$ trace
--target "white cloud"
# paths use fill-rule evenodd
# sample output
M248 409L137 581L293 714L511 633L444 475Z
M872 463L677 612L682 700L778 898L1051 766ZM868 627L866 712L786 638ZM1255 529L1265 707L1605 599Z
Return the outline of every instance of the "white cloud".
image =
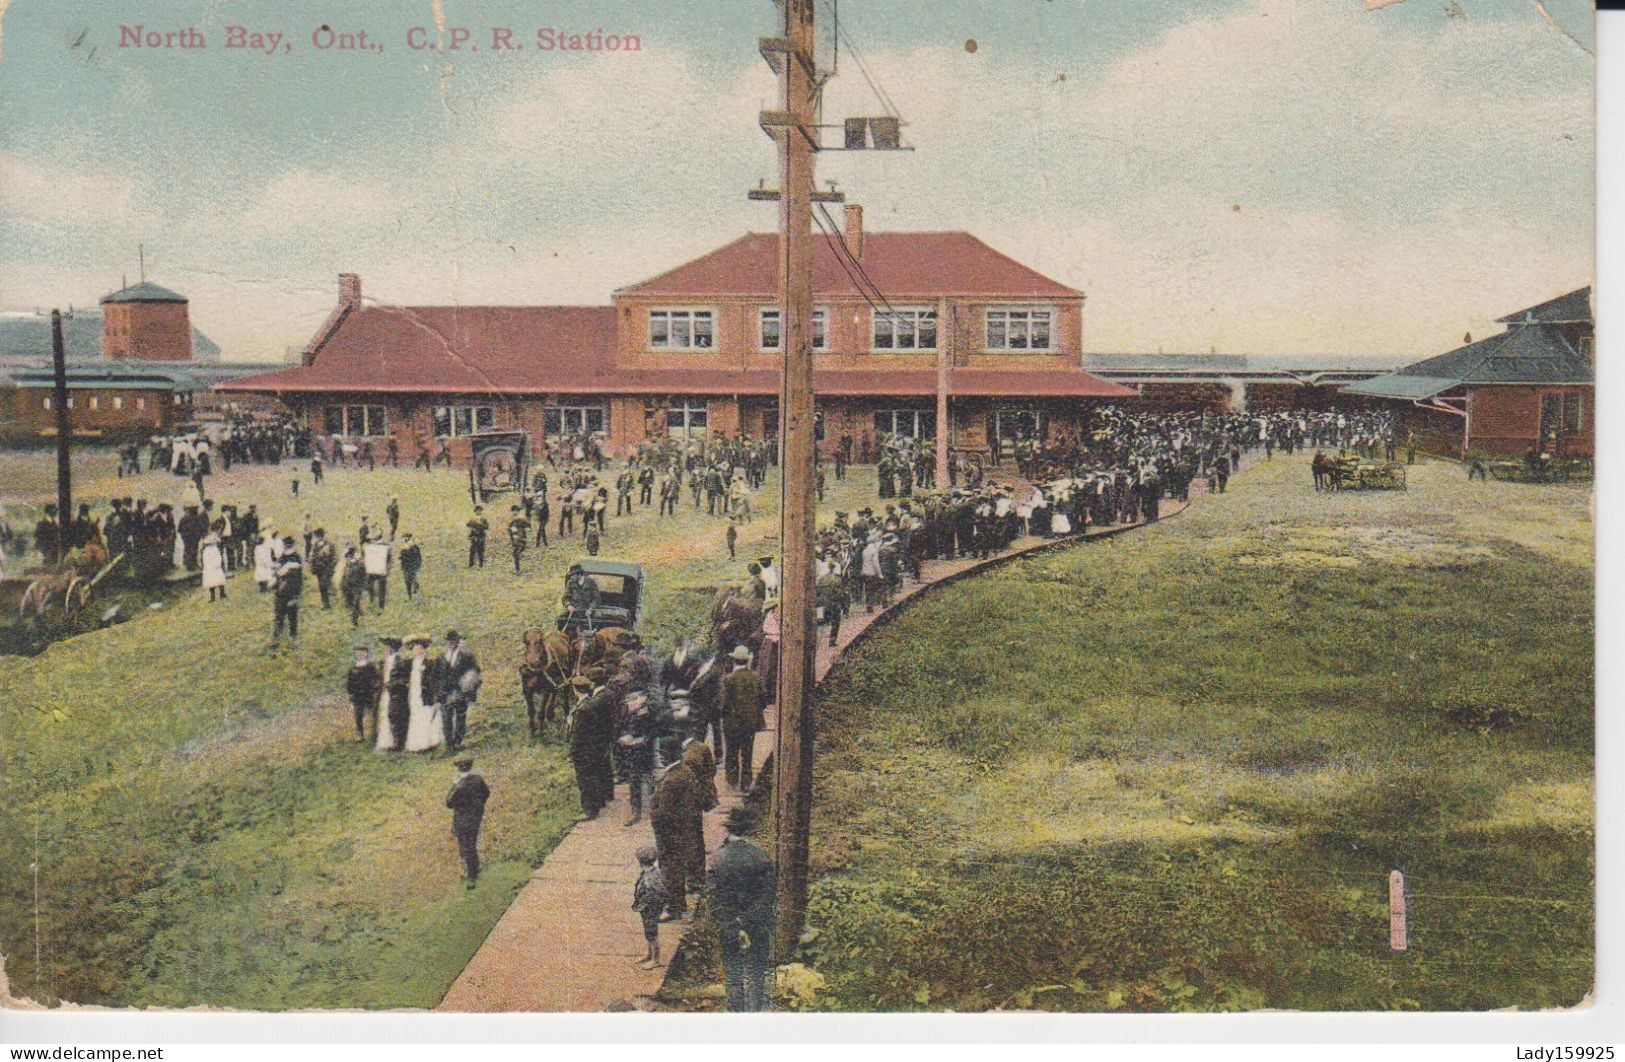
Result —
M59 166L49 167L20 158L10 152L0 152L0 217L49 224L69 222L109 223L135 220L136 183L129 178L90 171L69 170Z
M283 236L313 233L341 234L371 227L389 218L400 209L400 201L384 188L347 176L294 169L278 175L249 198L245 210L227 221L236 237L251 239L272 235Z

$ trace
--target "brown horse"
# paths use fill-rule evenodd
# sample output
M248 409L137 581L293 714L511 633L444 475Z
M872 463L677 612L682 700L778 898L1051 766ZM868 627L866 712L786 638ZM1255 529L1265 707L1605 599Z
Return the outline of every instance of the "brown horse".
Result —
M553 721L561 692L574 674L575 648L568 636L556 631L544 631L536 626L525 631L523 663L519 667L520 683L526 706L530 733L533 738L541 735L545 723Z

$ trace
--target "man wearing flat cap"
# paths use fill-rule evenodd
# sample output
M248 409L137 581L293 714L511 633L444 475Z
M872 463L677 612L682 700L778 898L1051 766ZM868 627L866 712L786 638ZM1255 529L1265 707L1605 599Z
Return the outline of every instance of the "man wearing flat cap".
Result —
M473 759L464 757L454 762L459 775L447 797L446 806L453 811L452 832L457 842L460 856L463 862L467 889L475 889L480 868L478 841L485 807L490 795L490 790L483 777L473 771Z
M724 765L727 782L741 790L748 790L752 782L752 758L755 733L763 727L765 698L761 677L750 667L751 653L748 647L740 644L732 652L733 670L723 681L720 712L723 724L725 750Z
M719 928L728 1009L736 1013L768 1010L767 976L771 968L771 952L776 925L776 871L771 857L746 837L752 821L744 808L734 808L727 817L725 841L712 859L708 877Z

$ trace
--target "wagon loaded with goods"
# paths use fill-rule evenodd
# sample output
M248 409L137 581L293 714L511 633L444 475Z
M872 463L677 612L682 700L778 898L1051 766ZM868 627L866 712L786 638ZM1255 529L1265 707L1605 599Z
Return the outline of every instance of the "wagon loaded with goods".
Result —
M1333 469L1334 488L1338 490L1407 490L1407 474L1405 465L1395 462L1378 462L1362 460L1354 455L1336 458Z

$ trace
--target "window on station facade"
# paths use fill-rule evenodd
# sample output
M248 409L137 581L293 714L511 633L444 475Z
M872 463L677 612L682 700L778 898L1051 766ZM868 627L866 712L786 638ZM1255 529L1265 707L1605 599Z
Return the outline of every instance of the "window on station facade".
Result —
M433 433L438 438L470 435L480 432L495 430L496 422L494 407L476 405L434 406L433 415Z
M873 311L873 350L881 352L891 352L921 350L935 350L937 345L937 312L934 308L912 307L896 307L889 311L882 309Z
M708 432L708 423L709 404L705 398L678 398L672 400L666 411L668 435L675 439L704 438Z
M986 350L991 351L1047 351L1052 349L1053 310L1040 308L1001 308L989 308L986 312Z
M1582 429L1582 401L1580 393L1567 392L1542 395L1541 420L1540 428L1543 439L1558 434L1569 435L1578 434Z
M324 433L331 435L356 436L378 436L386 434L388 429L386 407L379 405L344 405L324 407Z
M781 351L783 345L782 326L782 313L777 307L760 310L759 349L765 352ZM828 324L829 312L827 307L818 307L813 310L812 322L813 328L812 346L815 351L826 350L828 345Z
M879 435L895 434L910 438L931 438L935 436L935 410L901 409L877 410L874 416L875 432Z
M710 350L714 345L714 312L708 309L656 309L650 311L650 347L654 349L685 350Z
M123 409L124 399L118 396L114 396L112 401L113 403L113 408L115 411Z
M555 406L544 409L544 433L549 439L586 434L602 436L607 434L609 421L606 408L599 406Z

